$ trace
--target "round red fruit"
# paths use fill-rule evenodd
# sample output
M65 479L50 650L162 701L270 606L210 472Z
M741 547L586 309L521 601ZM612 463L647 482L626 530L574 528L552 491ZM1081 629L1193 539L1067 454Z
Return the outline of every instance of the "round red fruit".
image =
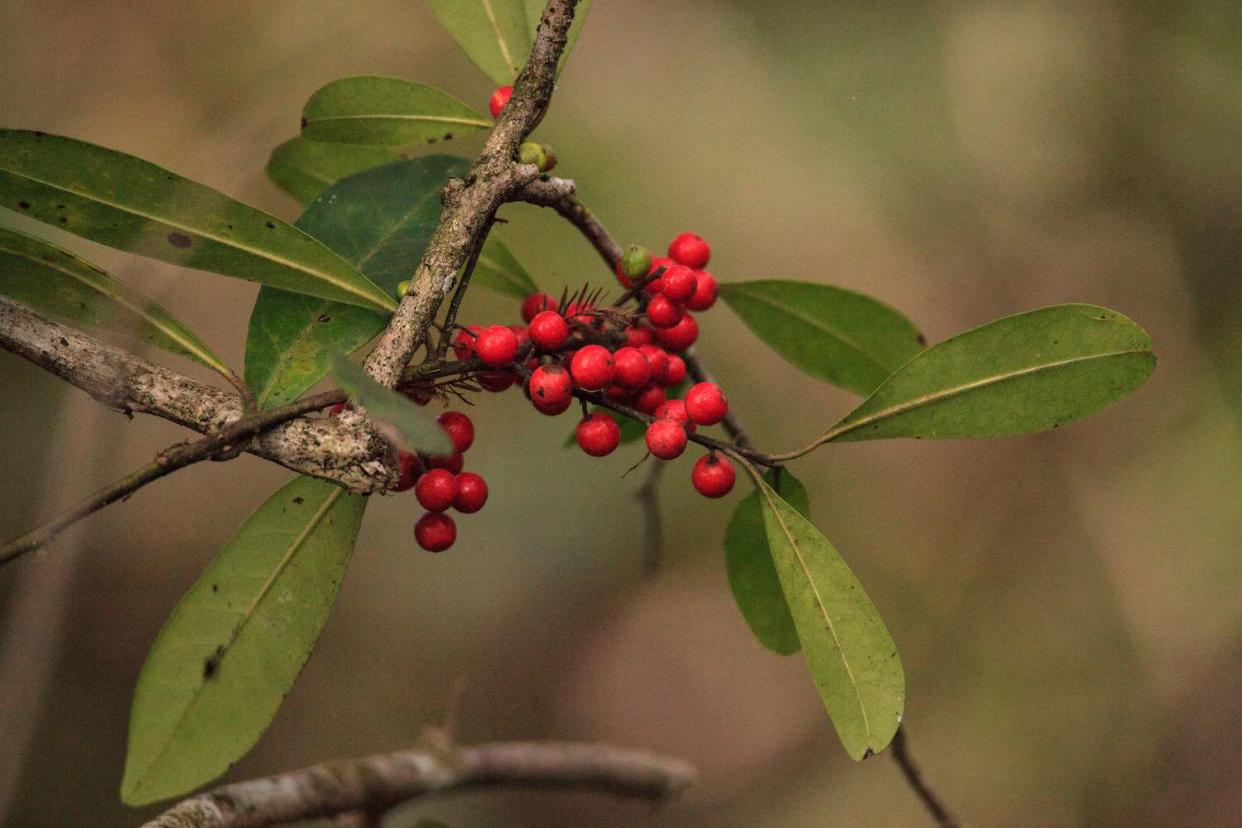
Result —
M605 388L604 393L605 397L614 403L623 404L628 404L631 394L631 390L615 383Z
M538 405L554 406L571 399L572 385L570 374L564 367L558 364L551 364L538 367L533 372L529 381L529 387L532 400Z
M399 492L406 491L414 487L423 469L422 462L415 453L400 451L398 455L398 463L400 470L399 480L393 490Z
M437 421L449 436L456 453L462 453L468 450L473 443L475 436L475 430L472 422L468 416L460 412L454 411L445 411L437 417Z
M456 526L451 517L438 512L427 512L416 523L414 532L416 540L423 549L433 552L441 552L452 546L456 539Z
M415 494L420 504L425 508L434 512L444 511L452 504L458 493L458 488L455 474L446 469L436 468L428 471L419 478L415 486Z
M462 472L456 476L457 493L452 503L453 508L462 513L474 513L478 511L485 505L488 495L488 487L483 477L475 473L469 472Z
M735 483L736 473L732 464L728 459L713 452L700 458L694 465L691 476L693 487L701 494L710 498L719 498L730 492Z
M657 331L673 327L683 318L685 311L682 305L668 298L665 294L661 293L652 297L647 305L646 316L648 321Z
M645 441L649 451L656 457L667 460L673 459L681 455L685 448L687 441L687 432L680 423L671 419L658 419L651 423L646 430Z
M569 333L568 325L564 318L555 310L545 310L538 313L531 321L529 327L529 336L536 346L546 351L552 351L560 349L564 344Z
M654 415L655 410L667 399L664 389L651 383L633 394L632 404L635 409L645 414Z
M652 370L650 361L639 349L631 346L626 346L617 350L613 355L613 360L615 368L615 382L624 388L633 389L640 388L648 383L651 379Z
M330 416L337 416L345 410L346 406L346 402L341 402L332 406L329 410Z
M537 314L543 311L556 308L556 302L550 295L543 293L535 293L528 296L523 302L521 310L522 317L525 322L529 324Z
M489 110L493 118L498 118L501 112L507 104L512 94L513 88L511 85L503 85L494 90L489 99Z
M474 355L478 335L482 333L484 329L478 325L471 325L459 331L454 340L453 349L458 360L464 360Z
M654 345L640 346L639 351L647 358L651 366L651 381L657 384L664 384L664 380L669 364L669 356L661 347Z
M619 445L621 434L620 427L610 415L602 412L594 412L579 422L575 432L577 443L586 454L597 457L608 455Z
M720 422L728 412L728 399L716 384L708 382L701 382L690 388L685 397L685 409L691 420L700 425L713 425Z
M650 345L654 340L653 333L649 328L643 327L630 327L625 329L625 345L635 347L639 347L643 345Z
M679 356L671 353L668 357L667 367L661 384L667 387L674 387L685 381L687 370L684 360Z
M670 259L662 256L655 256L652 260L652 264L649 273L654 273L657 269L662 268L666 270L676 263ZM661 292L663 288L663 272L661 276L647 282L644 286L644 291L650 294L655 294Z
M415 384L404 386L398 390L417 405L424 406L431 400L434 395L433 387L428 383L415 383Z
M513 361L518 349L518 340L516 334L508 326L500 325L492 325L484 330L479 334L475 343L475 353L487 364L493 366L507 365Z
M568 410L574 398L570 397L563 400L551 403L545 403L532 398L532 403L538 412L547 416L556 416L561 414Z
M671 419L677 422L693 434L697 425L689 417L683 400L669 399L656 408L654 415L657 419Z
M675 237L669 245L668 250L668 256L681 264L693 269L700 269L707 265L710 258L710 247L706 240L694 233L684 232Z
M719 291L719 285L716 279L706 271L698 271L696 281L696 287L693 295L687 301L686 305L689 310L696 311L705 311L714 305Z
M502 370L495 371L483 371L476 375L476 380L482 389L495 393L504 392L516 382L517 376L510 371Z
M668 268L662 278L662 294L669 299L679 303L685 303L695 294L697 283L695 271L683 265L675 264Z
M615 366L612 353L602 345L591 344L580 348L572 357L570 368L574 382L581 388L592 391L599 390L611 383L615 375Z
M463 455L459 453L441 456L433 456L426 458L426 467L430 469L442 469L450 472L455 475L462 470L464 463Z
M695 343L698 335L698 326L692 315L688 311L674 327L655 330L655 338L657 342L669 351L680 352L685 350Z

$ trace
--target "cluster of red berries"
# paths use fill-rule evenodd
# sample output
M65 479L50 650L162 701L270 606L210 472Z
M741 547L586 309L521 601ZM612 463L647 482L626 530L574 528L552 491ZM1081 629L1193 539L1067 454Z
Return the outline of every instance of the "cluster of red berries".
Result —
M695 342L699 330L692 311L705 311L715 303L719 284L704 268L710 258L709 244L696 234L682 233L670 243L667 257L654 257L642 247L632 246L619 260L616 273L620 284L627 289L620 302L600 307L593 296L577 295L557 300L547 294L535 293L524 300L521 313L527 325L466 326L458 332L453 345L458 360L476 358L485 366L473 379L487 391L502 391L520 382L535 409L545 415L558 415L572 407L575 391L590 392L590 399L621 408L630 408L650 419L645 437L649 453L665 461L680 456L696 427L717 424L727 415L728 403L722 391L712 383L695 384L682 399L669 398L669 390L682 386L688 372L681 354ZM622 431L611 414L599 410L585 415L574 432L579 446L590 456L606 456L619 446ZM696 462L690 479L697 490L708 497L720 497L732 490L736 473L728 459L713 452Z

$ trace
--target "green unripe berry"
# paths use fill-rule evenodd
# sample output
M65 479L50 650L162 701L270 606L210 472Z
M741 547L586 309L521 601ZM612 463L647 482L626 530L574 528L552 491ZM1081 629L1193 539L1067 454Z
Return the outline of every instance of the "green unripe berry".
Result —
M531 164L536 166L542 171L547 162L547 157L543 147L539 144L534 142L525 142L520 145L519 150L519 161L524 164Z
M649 250L639 245L631 245L622 256L621 263L622 272L630 279L641 279L649 273L652 263L652 257Z
M550 172L557 164L557 157L552 147L544 143L543 148L546 158L545 163L539 166L540 172L545 173Z
M395 295L398 302L402 300L409 288L411 283L410 280L404 280L398 284L395 291Z

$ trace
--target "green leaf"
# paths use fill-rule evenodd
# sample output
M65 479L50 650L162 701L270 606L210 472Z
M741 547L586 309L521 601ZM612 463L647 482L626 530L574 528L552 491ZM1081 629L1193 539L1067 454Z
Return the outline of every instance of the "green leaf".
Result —
M333 354L332 371L340 387L380 426L386 426L390 437L409 451L417 450L429 455L448 455L453 453L453 445L447 434L439 424L405 396L378 383L361 368L339 354Z
M526 11L522 0L428 0L428 6L439 21L472 61L498 85L512 84L526 60L532 43L527 26Z
M366 500L323 480L302 476L287 484L250 516L177 605L151 649L138 680L132 706L122 798L129 805L141 805L187 792L219 775L254 745L271 721L307 659L330 612L358 532Z
M781 655L791 655L800 649L798 634L781 586L767 538L760 495L757 489L738 503L725 533L726 568L733 595L751 631L763 646ZM805 517L809 517L809 502L806 490L787 468L778 473L769 470L765 478L783 499Z
M1152 371L1156 362L1147 333L1118 312L1091 305L1073 304L1054 306L1003 318L939 343L907 363L849 415L819 438L821 442L905 437L933 439L1014 435L1048 430L1095 413L1140 385Z
M440 192L449 177L464 175L469 165L464 159L447 156L426 156L381 166L340 180L314 202L298 220L296 226L316 237L392 295L400 281L411 278L441 213ZM251 315L245 355L245 377L261 408L275 407L297 398L328 373L331 352L351 353L382 331L388 316L341 304L270 288L261 289Z
M528 273L503 244L494 237L489 237L484 245L471 278L471 285L479 284L497 291L523 299L532 294L538 292L538 288Z
M763 521L775 566L810 672L844 748L857 761L888 746L900 723L904 708L905 678L895 645L875 607L836 549L810 522L765 483L756 480L763 503Z
M64 322L116 331L170 352L191 358L229 378L234 377L231 369L211 351L209 347L164 309L147 296L117 280L94 265L60 248L38 239L0 227L0 294Z
M398 78L374 76L356 76L333 81L315 92L304 107L302 115L302 136L310 140L391 147L450 139L459 134L491 128L492 122L464 103L438 89Z
M579 0L576 6L573 20L567 34L567 41L558 64L558 74L562 71L569 54L573 48L584 24L591 4L591 0ZM534 42L542 15L547 4L542 0L523 0L526 10L529 41L528 51Z
M72 139L28 131L0 130L0 205L98 243L179 265L210 271L359 306L391 311L395 300L318 241L277 218L133 156Z
M284 142L273 150L266 169L269 178L305 207L340 178L397 160L398 154L387 148L352 144L322 143L298 137Z
M868 296L842 288L795 281L767 280L720 284L720 295L745 324L793 365L812 376L862 394L870 393L888 376L922 349L922 338L915 326L898 311Z

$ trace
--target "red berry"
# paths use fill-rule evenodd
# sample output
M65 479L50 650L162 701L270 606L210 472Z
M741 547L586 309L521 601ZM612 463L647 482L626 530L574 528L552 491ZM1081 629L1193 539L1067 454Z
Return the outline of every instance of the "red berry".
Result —
M495 89L489 100L489 110L493 118L498 118L501 112L509 101L513 90L512 85L504 85Z
M454 473L442 468L434 468L423 474L418 480L415 486L415 494L420 504L428 510L437 512L445 510L452 504L458 493L456 478Z
M602 345L591 344L581 348L573 355L570 366L574 382L581 388L592 391L599 390L611 383L615 374L615 366L612 354Z
M677 324L684 316L684 307L663 294L657 294L650 299L647 306L646 315L648 321L656 330L670 328Z
M555 416L564 413L572 404L573 398L570 397L563 400L552 403L545 403L532 398L532 403L538 412L547 416Z
M402 387L398 390L417 405L424 406L431 400L434 395L433 387L428 383L415 383L415 384Z
M524 321L529 324L538 313L549 309L554 309L558 306L554 298L549 295L544 293L535 293L528 296L523 302L521 312Z
M556 310L545 310L538 313L531 321L529 327L529 336L538 348L549 351L559 350L563 345L569 333L569 328L564 318Z
M654 272L659 268L663 268L667 271L668 268L675 264L670 258L659 256L655 256L652 260L652 265L649 274ZM650 294L655 294L661 292L663 288L663 274L659 277L648 281L644 286L644 291Z
M517 339L519 347L530 341L529 329L524 325L510 325L509 328L514 334Z
M630 398L630 390L618 384L613 383L604 390L605 397L614 403L623 404L628 402Z
M679 356L675 354L669 354L666 371L661 383L666 387L674 387L685 381L687 370L684 360Z
M459 453L453 453L455 454L442 456L433 456L426 458L426 465L428 469L443 469L455 475L462 470L464 463L463 455Z
M676 325L670 328L656 330L655 338L658 343L670 351L681 352L693 345L698 335L698 326L692 315L687 312Z
M414 487L423 469L421 461L415 453L400 451L398 455L398 463L400 470L400 478L393 490L399 492L406 491Z
M626 346L617 350L613 355L613 360L615 368L615 382L624 388L633 389L641 388L651 380L652 369L649 359L636 347Z
M687 309L694 311L701 311L709 309L716 301L719 289L719 285L716 279L709 272L700 270L697 274L695 293L687 301Z
M620 441L621 433L619 425L611 416L602 412L594 412L579 422L575 432L577 442L581 449L589 455L597 457L604 456L615 450Z
M449 436L453 444L455 453L463 453L471 447L475 437L475 430L472 422L468 416L460 412L454 411L447 411L437 416L437 421Z
M560 364L550 364L536 368L530 377L529 386L532 401L538 406L551 408L568 403L572 398L572 384L570 373Z
M642 327L630 327L625 329L625 345L635 347L639 347L643 345L650 345L654 339L653 333L650 328Z
M671 419L677 422L692 433L696 430L696 424L691 421L683 401L676 399L668 399L655 409L654 416L658 419Z
M462 513L473 513L479 511L487 501L488 489L486 482L482 476L471 472L462 472L456 476L457 493L452 503L453 508Z
M632 400L633 407L640 412L653 416L655 411L666 399L666 394L663 388L657 385L651 384L634 393Z
M475 352L486 364L494 366L506 365L512 362L516 355L518 347L517 337L509 327L502 325L492 325L479 333L475 345Z
M640 346L639 351L647 358L651 366L651 381L657 384L665 384L664 379L666 375L669 363L669 356L661 347L654 345Z
M451 517L437 512L427 512L416 523L414 532L416 540L423 549L433 552L439 552L448 549L456 539L456 526Z
M687 441L687 432L680 423L671 419L658 419L651 423L646 430L645 439L649 451L656 457L667 460L676 458L684 451Z
M482 389L495 393L505 391L515 383L517 379L516 375L510 371L502 370L495 371L483 371L476 375L476 380Z
M669 299L679 303L684 303L695 294L697 283L696 272L682 265L675 264L668 268L662 278L662 294Z
M710 246L703 238L694 233L684 232L675 237L669 245L667 254L678 263L694 269L700 269L707 265L710 258Z
M346 406L346 402L341 402L332 406L329 410L330 416L337 416L345 410Z
M729 460L712 452L696 461L692 470L691 477L694 488L701 494L710 498L719 498L728 493L734 486L736 475L735 469Z
M454 340L453 349L458 360L464 360L474 355L478 335L484 331L481 325L471 325L459 331Z
M712 425L720 422L725 416L728 410L728 402L726 396L716 384L707 382L701 382L690 388L685 397L685 409L691 420L702 425Z

